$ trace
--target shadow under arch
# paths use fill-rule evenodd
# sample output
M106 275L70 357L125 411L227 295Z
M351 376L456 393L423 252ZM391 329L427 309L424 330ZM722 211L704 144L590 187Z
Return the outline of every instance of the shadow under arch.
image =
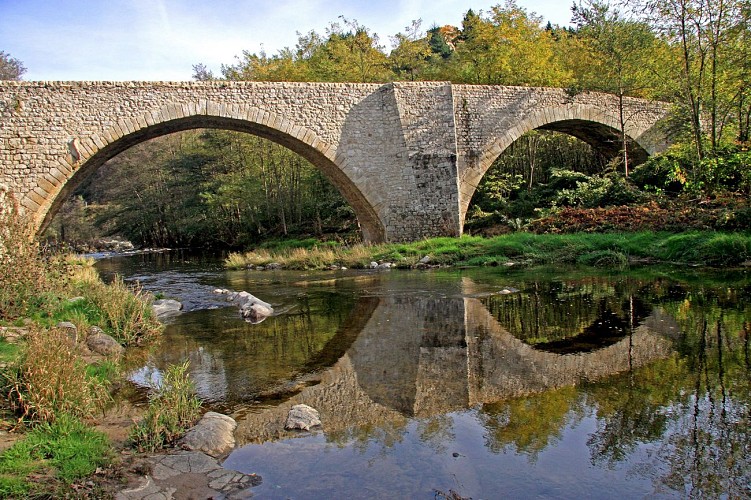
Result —
M71 172L64 181L49 175L38 182L48 195L37 213L37 220L41 219L38 234L44 231L65 200L83 180L92 174L107 161L131 147L154 138L177 132L194 129L217 129L247 133L278 143L303 157L322 172L340 192L356 213L365 242L381 242L385 240L385 229L371 202L335 159L336 148L322 140L307 128L295 125L274 114L255 108L234 107L229 111L225 107L204 102L199 105L192 106L170 105L157 112L148 113L138 119L121 121L113 125L101 135L95 134L89 137L71 139L68 144L69 156L66 161Z
M461 196L460 203L461 226L463 227L469 205L481 180L497 158L513 143L525 134L534 130L544 130L565 133L583 141L608 158L616 158L621 150L620 128L618 116L593 106L580 106L564 106L542 109L526 117L505 133L485 144L474 168L467 169L461 181L464 189L460 189ZM655 150L646 134L650 128L640 125L630 126L626 124L626 133L629 159L632 165L643 163Z

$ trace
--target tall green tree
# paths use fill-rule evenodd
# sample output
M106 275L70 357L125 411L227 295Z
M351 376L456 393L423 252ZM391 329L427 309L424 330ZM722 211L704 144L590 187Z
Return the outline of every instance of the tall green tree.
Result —
M677 48L680 54L681 70L678 81L677 95L689 115L697 164L705 155L704 132L709 136L710 153L715 154L721 141L726 119L732 115L723 112L728 102L738 102L740 98L746 96L746 91L727 94L723 84L734 71L734 58L738 55L739 45L744 46L748 40L748 16L749 8L747 0L645 0L638 2L641 12L645 14L655 30L659 32Z
M619 11L608 4L599 0L588 0L572 6L573 18L576 28L573 56L569 59L574 69L577 86L583 89L600 91L613 94L618 97L618 112L622 167L625 175L629 176L629 139L626 133L627 124L638 116L626 116L624 101L625 96L646 97L654 94L654 89L663 66L660 56L663 48L646 22L628 19Z
M542 18L517 5L514 0L506 0L505 4L493 6L486 17L471 10L465 14L459 39L454 53L451 57L454 75L452 81L475 84L492 84L534 86L563 86L569 81L569 74L557 58L554 48L555 40L542 24Z
M396 77L400 79L412 81L419 80L422 76L429 63L430 56L432 52L429 40L424 33L421 32L421 20L415 20L406 28L404 33L399 33L390 39L394 47L389 56L389 63Z

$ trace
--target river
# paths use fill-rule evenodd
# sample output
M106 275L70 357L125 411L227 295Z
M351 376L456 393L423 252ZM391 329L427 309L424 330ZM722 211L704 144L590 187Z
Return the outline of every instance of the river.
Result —
M746 497L751 495L751 274L748 270L708 271L650 267L611 272L580 268L485 268L418 271L227 271L216 258L176 253L102 259L96 265L105 278L119 274L153 292L183 302L183 312L168 319L162 343L132 369L130 378L142 388L156 382L166 365L190 359L190 373L205 407L229 414L238 421L237 448L224 460L225 467L262 476L263 483L251 491L260 498L624 498L706 496ZM236 308L214 289L246 290L275 307L276 315L254 325L241 320ZM284 430L288 408L300 402L319 410L323 428L309 433Z

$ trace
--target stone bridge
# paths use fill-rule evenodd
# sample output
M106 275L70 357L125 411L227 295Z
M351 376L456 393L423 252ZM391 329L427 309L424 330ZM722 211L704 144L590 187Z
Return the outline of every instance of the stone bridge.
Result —
M365 240L374 242L411 240L440 235L460 236L469 202L484 173L505 148L529 130L544 129L568 133L615 157L619 149L619 100L611 95L594 93L568 94L564 89L457 85L444 82L369 84L233 82L0 82L0 188L12 192L42 230L75 186L111 158L135 144L172 132L197 128L215 128L245 132L273 140L303 156L324 173L349 202L357 215ZM668 104L627 98L622 107L634 159L643 159L668 145L657 124L668 112Z

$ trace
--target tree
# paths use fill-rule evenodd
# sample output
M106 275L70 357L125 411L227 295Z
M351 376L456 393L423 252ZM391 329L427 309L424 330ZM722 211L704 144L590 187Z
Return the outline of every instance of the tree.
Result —
M200 63L193 65L193 73L192 78L197 81L208 81L216 79L213 72L207 68L204 64Z
M11 55L3 51L0 51L0 80L21 80L23 75L27 70L24 66L21 61L15 58L11 57Z
M517 5L514 0L508 0L502 5L493 6L487 17L469 10L463 19L461 35L458 39L455 53L451 57L454 73L452 80L463 83L516 85L529 86L562 86L568 82L568 73L555 56L554 45L555 41L550 32L544 29L541 18Z
M732 73L738 69L734 67L733 58L738 52L739 45L745 45L748 41L748 23L749 9L747 0L643 0L637 4L656 30L679 49L682 68L679 80L678 97L689 114L697 165L705 155L704 137L705 129L705 110L708 117L708 130L711 152L716 153L724 128L725 110L730 102L737 102L748 94L744 83L741 92L726 92L724 82L733 80Z
M574 51L570 60L573 62L578 88L600 91L616 95L618 99L619 131L621 146L621 159L625 175L629 175L628 137L626 133L626 125L634 117L625 115L624 100L625 96L647 97L654 86L655 77L659 72L659 42L646 22L628 19L617 10L612 9L610 5L599 0L589 0L572 5L572 17L577 29L575 36Z
M428 63L431 51L428 39L420 30L421 20L413 20L411 25L405 28L405 33L399 33L390 39L395 47L389 56L392 69L397 77L412 81L418 80Z
M372 82L385 82L391 80L391 75L388 69L388 62L383 48L379 43L379 38L366 27L355 20L350 20L340 15L343 24L332 23L327 30L328 38L317 53L322 58L313 58L311 62L317 63L316 69L323 77L320 81L332 81L365 83Z

